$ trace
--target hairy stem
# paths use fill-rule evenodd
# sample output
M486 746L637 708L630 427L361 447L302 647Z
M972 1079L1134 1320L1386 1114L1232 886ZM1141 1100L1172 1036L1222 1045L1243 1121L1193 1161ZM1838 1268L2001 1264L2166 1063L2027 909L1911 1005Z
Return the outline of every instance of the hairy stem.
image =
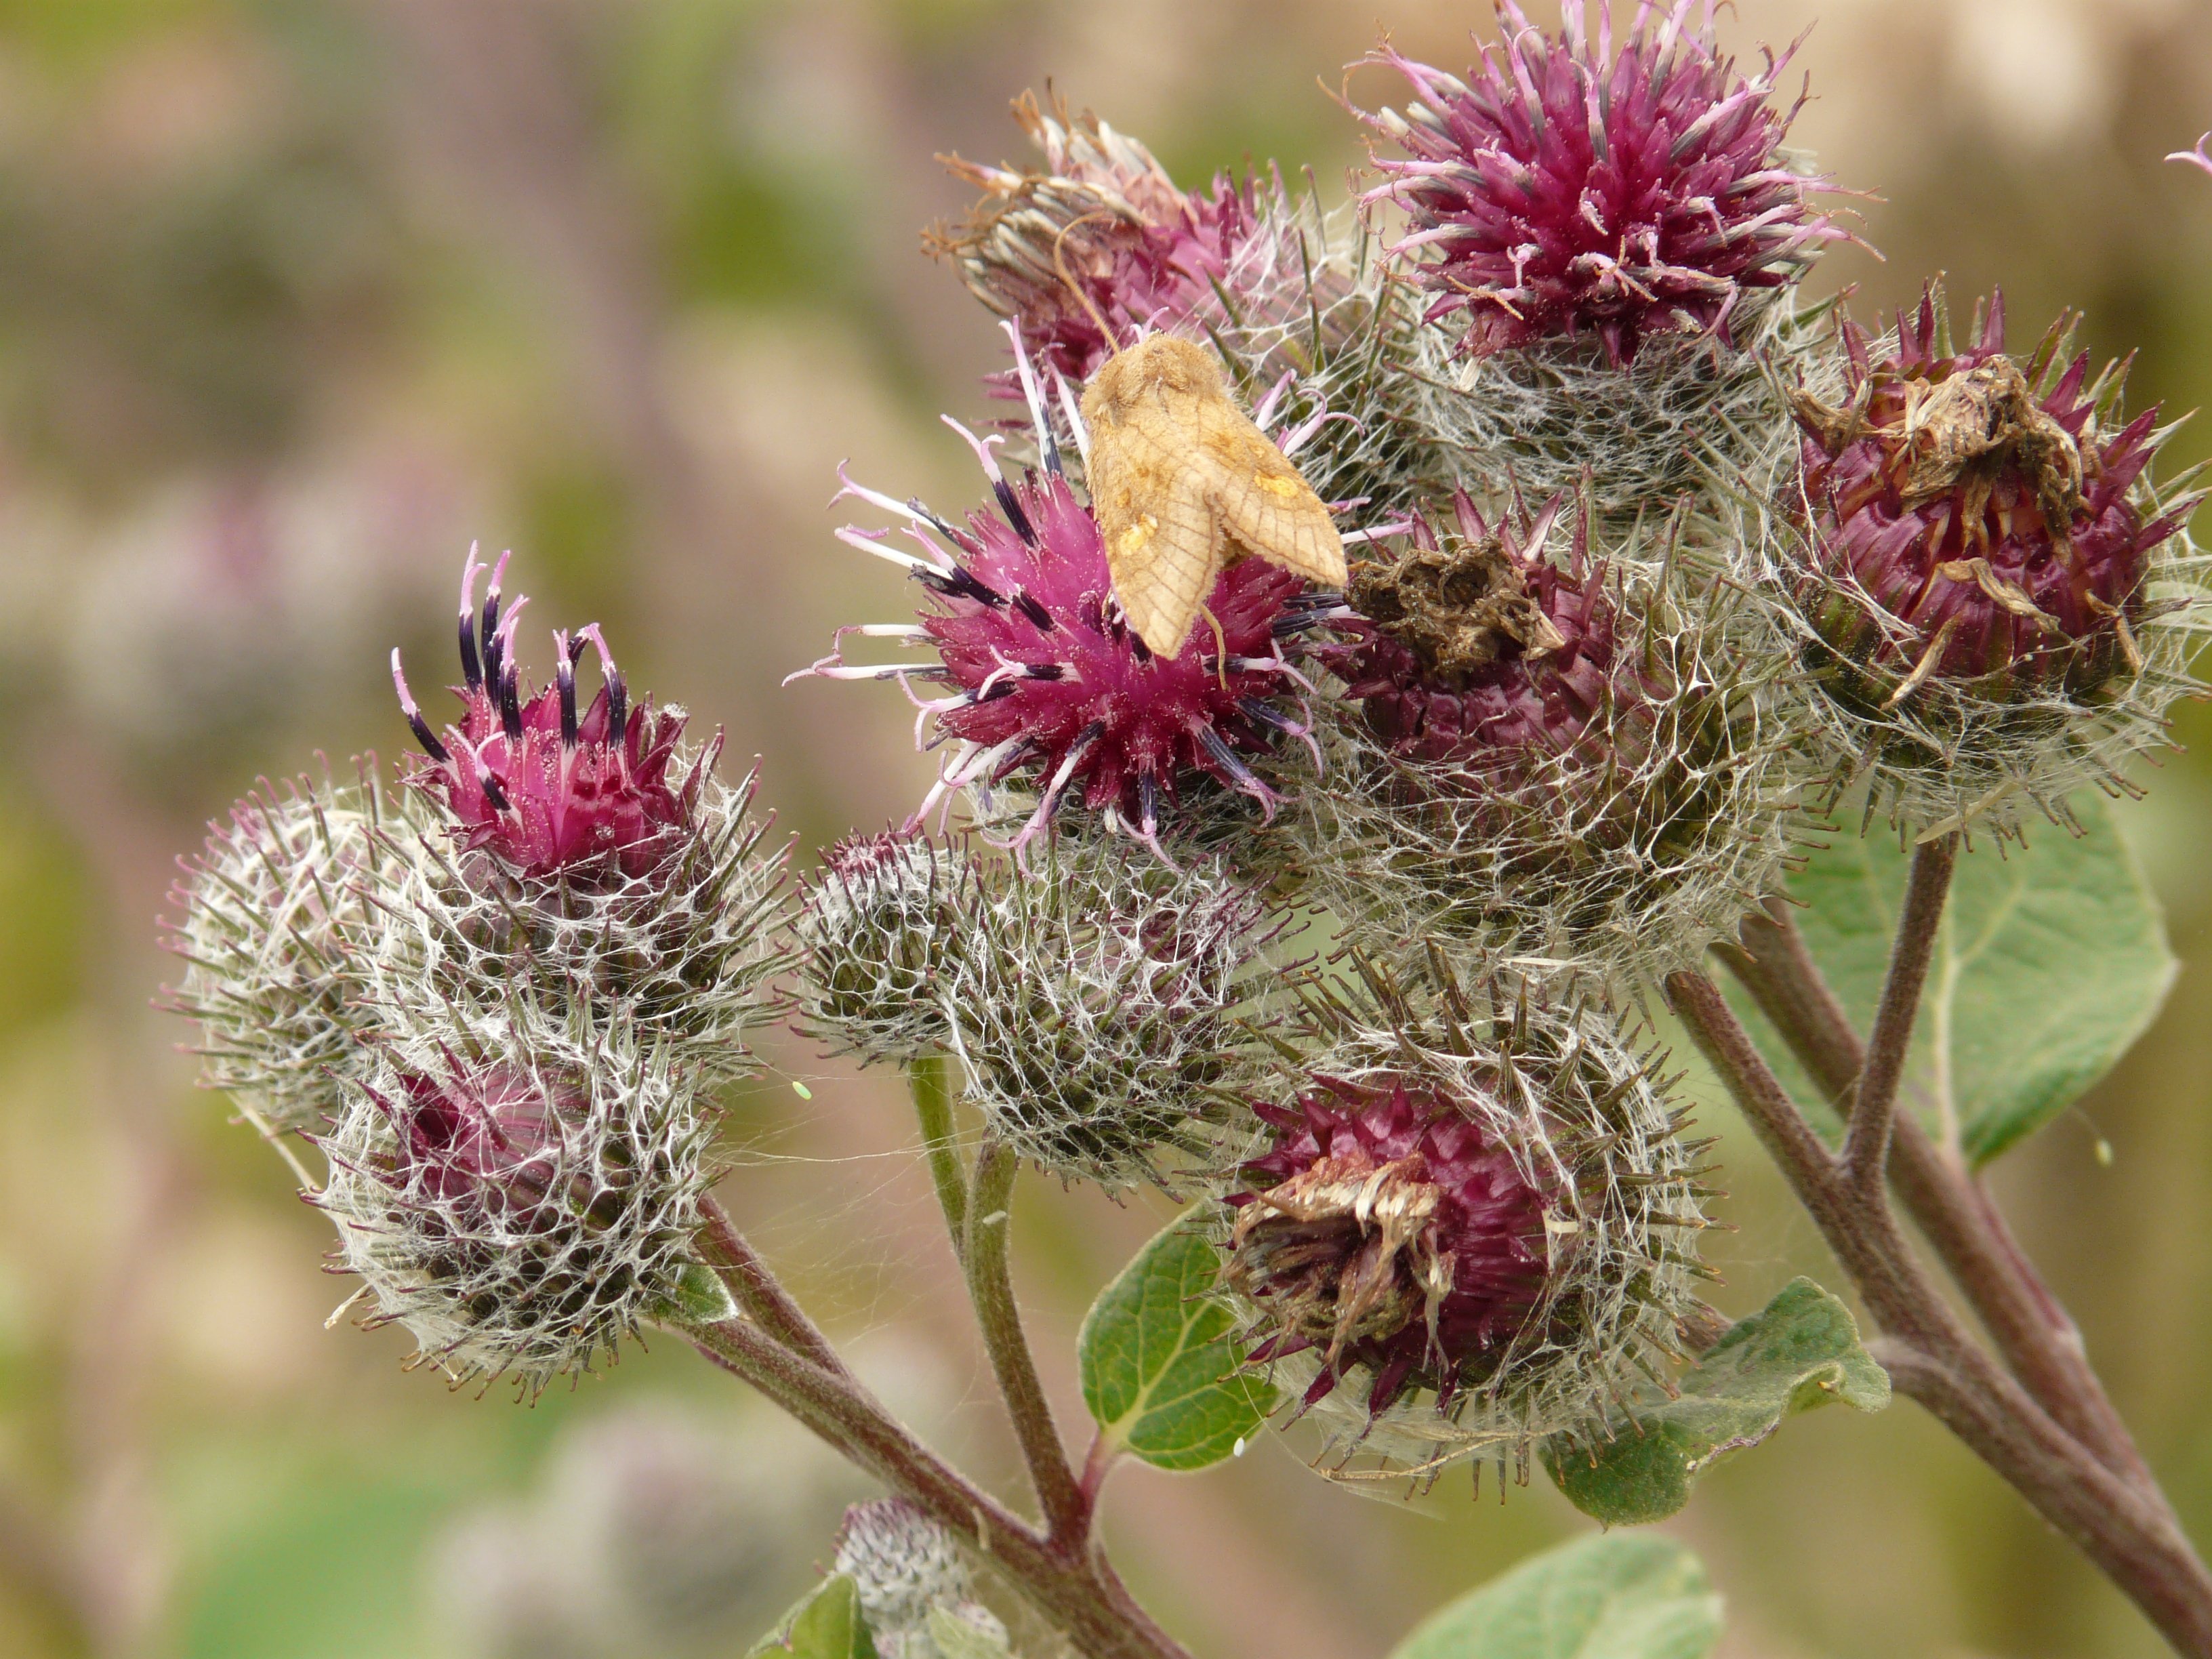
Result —
M921 1129L927 1163L955 1253L965 1261L968 1180L955 1139L954 1097L949 1078L949 1061L941 1054L928 1054L914 1060L909 1073L909 1086Z
M2212 1659L2212 1578L2162 1504L2106 1466L2061 1426L1978 1346L1925 1276L1887 1210L1886 1188L1864 1188L1826 1148L1790 1100L1709 977L1686 970L1667 980L1668 1000L1771 1152L1855 1285L1877 1326L1894 1340L1880 1346L1898 1389L1923 1405L2092 1559L2189 1659Z
M703 1224L699 1240L705 1260L729 1289L740 1307L769 1334L834 1374L846 1375L844 1361L816 1324L779 1281L710 1194L700 1200Z
M1899 1087L1955 865L1960 838L1954 833L1918 848L1913 855L1886 980L1856 1090L1842 1158L1846 1179L1861 1191L1879 1197L1884 1187Z
M1981 1322L2006 1363L2038 1404L2115 1472L2166 1502L2088 1359L2079 1329L2014 1238L2002 1212L1954 1154L1937 1146L1909 1113L1896 1122L1887 1172L1898 1197ZM1723 947L1719 953L1832 1104L1845 1098L1863 1066L1863 1050L1846 1014L1814 961L1789 910L1778 905L1744 924L1741 945Z
M1054 1548L1079 1557L1090 1529L1092 1506L1068 1462L1024 1329L1012 1284L1009 1255L1010 1206L1019 1161L1012 1147L988 1139L978 1155L968 1209L964 1258L969 1291L986 1346Z
M1065 1553L954 1468L890 1415L859 1385L801 1357L745 1321L726 1321L687 1327L684 1332L709 1360L756 1388L836 1449L919 1507L998 1567L1012 1584L1091 1659L1190 1659L1187 1652L1154 1624L1103 1560L1091 1554Z

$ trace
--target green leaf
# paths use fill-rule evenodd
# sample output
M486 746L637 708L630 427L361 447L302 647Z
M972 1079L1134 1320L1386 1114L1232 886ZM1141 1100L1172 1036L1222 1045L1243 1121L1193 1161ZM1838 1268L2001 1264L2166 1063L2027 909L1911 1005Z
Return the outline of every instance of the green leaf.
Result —
M1686 1547L1669 1539L1651 1535L1601 1535L1585 1538L1538 1555L1428 1618L1394 1652L1391 1659L1709 1659L1723 1634L1722 1599L1711 1591L1703 1565Z
M1632 1410L1632 1422L1609 1443L1594 1449L1555 1437L1540 1449L1547 1471L1577 1508L1608 1525L1644 1523L1664 1518L1684 1506L1693 1479L1727 1453L1757 1444L1773 1432L1786 1416L1837 1401L1870 1413L1890 1403L1890 1380L1861 1344L1855 1320L1842 1303L1809 1279L1798 1277L1759 1313L1733 1326L1680 1382L1679 1397L1655 1399Z
M848 1575L838 1574L826 1579L785 1615L775 1631L751 1648L745 1659L771 1659L774 1655L791 1654L800 1659L878 1659L878 1652L861 1613L855 1582Z
M933 1605L928 1609L927 1630L939 1659L1010 1659L1009 1642L1003 1630L985 1628L943 1605Z
M711 1324L738 1317L739 1311L732 1294L720 1275L704 1264L694 1262L684 1268L672 1297L668 1299L668 1315L679 1323Z
M1234 1454L1273 1407L1275 1392L1264 1381L1241 1374L1243 1357L1231 1337L1232 1316L1212 1295L1220 1267L1215 1247L1192 1228L1187 1215L1158 1233L1101 1294L1085 1318L1078 1342L1085 1401L1110 1443L1156 1467L1178 1471L1202 1468Z
M1931 1133L1983 1164L2044 1125L2103 1076L2152 1022L2177 972L2158 905L2102 798L2092 795L2072 806L2084 833L2073 837L2053 827L2025 849L1985 844L1960 859L1908 1064L1905 1089ZM1808 906L1797 918L1808 946L1862 1034L1869 1027L1879 999L1910 856L1879 832L1862 839L1841 836L1789 883L1791 894ZM1779 1039L1761 1018L1747 1021L1793 1092L1832 1137L1841 1127L1827 1101L1782 1054Z

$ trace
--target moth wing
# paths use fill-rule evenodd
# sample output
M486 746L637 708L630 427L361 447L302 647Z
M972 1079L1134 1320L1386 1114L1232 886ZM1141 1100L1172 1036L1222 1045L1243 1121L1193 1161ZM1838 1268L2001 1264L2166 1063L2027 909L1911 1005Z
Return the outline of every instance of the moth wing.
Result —
M1181 651L1223 568L1224 549L1203 478L1185 470L1146 502L1146 510L1133 518L1107 541L1107 556L1114 588L1132 628L1155 654L1171 659Z
M1248 417L1224 399L1208 410L1207 429L1199 447L1220 526L1244 550L1325 586L1343 587L1349 575L1341 538L1326 506L1290 460Z

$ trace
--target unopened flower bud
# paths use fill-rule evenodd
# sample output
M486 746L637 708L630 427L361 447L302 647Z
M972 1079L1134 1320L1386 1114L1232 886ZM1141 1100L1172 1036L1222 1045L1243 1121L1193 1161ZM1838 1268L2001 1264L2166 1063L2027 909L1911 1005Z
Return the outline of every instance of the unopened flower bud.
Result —
M331 1175L314 1200L337 1224L341 1267L361 1276L376 1306L368 1323L401 1322L418 1342L415 1363L436 1364L459 1382L511 1374L532 1395L554 1375L590 1369L677 1297L691 1253L714 1121L684 1079L625 1028L611 1032L583 1067L544 1064L524 1014L524 1027L473 1050L380 1051L368 1076L344 1087L345 1115L321 1142Z
M167 944L187 964L169 1006L200 1023L204 1085L228 1091L271 1132L321 1129L337 1106L337 1079L358 1074L367 1060L361 1038L374 1024L366 970L386 924L379 899L408 863L410 830L400 804L384 797L372 773L344 787L302 779L281 789L267 787L234 805L227 822L213 823L204 852L187 861L170 898L179 909Z
M966 1096L994 1133L1048 1171L1115 1187L1142 1179L1174 1188L1184 1170L1212 1168L1236 1088L1253 1065L1249 1020L1265 989L1267 949L1282 931L1254 894L1209 861L1177 872L1122 842L1057 838L1024 874L1003 863L988 866L975 903L963 905L946 1007Z
M801 952L798 978L799 1010L805 1030L869 1062L881 1059L905 1065L940 1045L949 1030L943 1001L953 976L945 969L945 953L956 947L957 907L969 899L963 890L973 882L959 847L910 831L848 837L832 848L805 893L795 929Z

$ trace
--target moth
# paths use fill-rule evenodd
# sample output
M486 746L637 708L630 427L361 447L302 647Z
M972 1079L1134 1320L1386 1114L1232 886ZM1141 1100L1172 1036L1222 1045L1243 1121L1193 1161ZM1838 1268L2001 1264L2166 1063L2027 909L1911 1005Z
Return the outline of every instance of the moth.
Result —
M1348 577L1342 541L1327 507L1288 459L1237 406L1218 361L1202 347L1179 337L1158 333L1115 354L1099 367L1081 395L1081 415L1090 432L1089 482L1091 506L1103 533L1112 585L1132 628L1153 653L1167 658L1180 652L1223 569L1240 557L1256 556L1318 583L1341 587Z

